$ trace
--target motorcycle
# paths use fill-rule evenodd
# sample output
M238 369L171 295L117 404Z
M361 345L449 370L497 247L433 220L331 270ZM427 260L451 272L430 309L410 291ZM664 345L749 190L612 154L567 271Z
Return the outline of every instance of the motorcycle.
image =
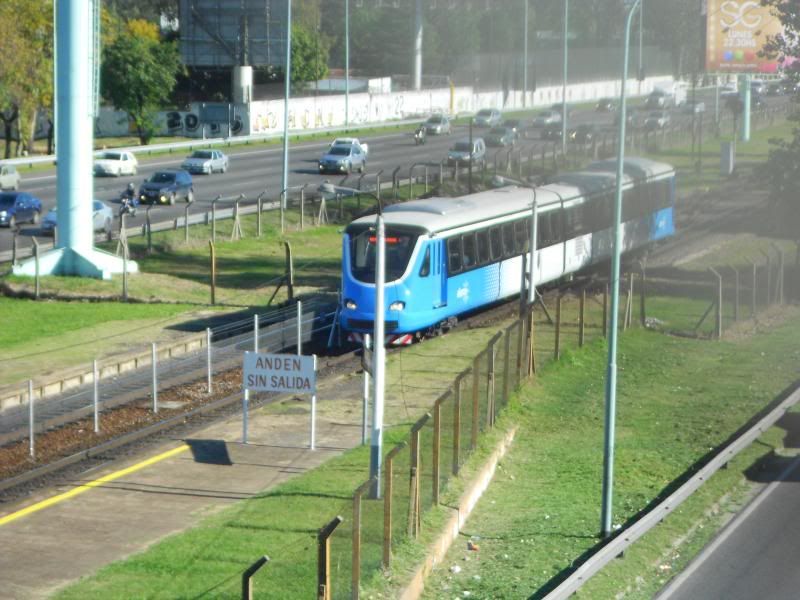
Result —
M424 145L426 141L426 132L424 126L421 126L415 131L414 135L415 145Z
M119 215L121 217L126 214L131 217L135 217L137 203L135 193L132 193L128 188L120 194L119 199L120 204Z

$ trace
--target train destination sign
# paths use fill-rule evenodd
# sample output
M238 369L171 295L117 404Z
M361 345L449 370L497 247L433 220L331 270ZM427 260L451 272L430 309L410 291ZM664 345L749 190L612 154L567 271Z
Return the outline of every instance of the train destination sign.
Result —
M282 354L271 354L252 352L245 352L244 357L243 382L245 389L253 391L284 392L307 394L316 394L316 356L309 356Z

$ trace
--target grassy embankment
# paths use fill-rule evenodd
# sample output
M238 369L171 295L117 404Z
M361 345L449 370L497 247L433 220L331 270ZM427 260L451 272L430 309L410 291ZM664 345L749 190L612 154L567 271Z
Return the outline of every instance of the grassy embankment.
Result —
M431 598L473 591L473 597L519 597L536 591L597 542L602 436L604 345L599 339L599 304L589 301L588 345L576 350L576 305L573 298L565 304L561 362L548 364L552 352L553 328L541 320L537 332L537 354L542 371L535 385L526 387L509 413L502 418L499 430L513 422L520 426L516 443L466 531L479 536L480 552L464 552L465 539L457 543L445 567L457 562L463 570L453 581L445 576L433 581ZM798 352L793 344L800 330L800 311L786 308L786 323L758 335L717 342L677 338L636 328L621 337L615 506L615 523L624 523L665 490L678 477L793 381ZM106 597L121 593L142 595L235 597L242 567L266 551L274 560L257 577L257 587L284 598L313 594L316 528L336 514L349 515L349 494L365 479L369 453L361 447L331 461L326 466L216 515L192 531L167 539L141 555L111 566L62 594L64 598ZM387 446L404 437L425 403L438 394L435 381L444 386L489 336L491 331L466 331L437 339L390 358L394 408ZM423 546L404 544L397 549L391 581L375 575L367 592L393 598L396 585L419 557ZM344 525L334 540L334 580L341 595L348 579L348 528ZM699 497L719 501L742 476L730 468L722 485L712 481ZM663 298L664 316L699 313L702 302ZM379 537L381 519L365 518L365 553ZM446 513L435 509L425 517L426 540ZM496 437L496 431L463 470L466 475L473 471ZM445 492L444 505L451 504L463 485L456 479ZM765 451L758 444L747 454L746 463ZM404 394L413 394L415 406L409 413ZM670 544L655 542L646 545L659 551ZM773 431L765 439L771 443L779 440ZM706 508L704 503L695 512L700 519Z

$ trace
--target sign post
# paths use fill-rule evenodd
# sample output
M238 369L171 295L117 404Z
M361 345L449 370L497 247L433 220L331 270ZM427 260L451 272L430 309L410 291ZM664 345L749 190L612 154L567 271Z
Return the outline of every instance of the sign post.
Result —
M280 354L271 354L245 351L244 355L243 384L245 391L279 392L311 395L310 449L315 450L316 388L316 368L317 364L316 355L309 356ZM245 406L243 417L245 440L247 431L247 407Z

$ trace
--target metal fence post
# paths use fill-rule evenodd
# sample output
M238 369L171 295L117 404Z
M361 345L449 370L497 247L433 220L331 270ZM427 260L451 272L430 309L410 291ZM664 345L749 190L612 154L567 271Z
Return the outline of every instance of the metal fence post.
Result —
M558 361L560 358L560 341L561 319L561 312L562 298L561 294L558 294L556 300L556 319L555 326L554 349L554 360Z
M302 336L302 302L298 299L296 309L296 342L297 354L300 355L302 354L302 347L303 343Z
M585 337L585 313L586 293L586 289L582 287L579 302L579 321L578 342L580 348L584 345Z
M300 226L301 232L304 228L304 222L305 216L304 218L305 206L305 186L304 184L300 191Z
M212 394L212 332L211 328L206 328L206 336L207 362L207 385L208 395Z
M504 359L503 382L502 395L503 405L507 404L509 398L510 380L510 336L509 332L511 328L515 326L514 324L505 330L504 335Z
M153 410L154 413L158 414L158 400L157 377L157 345L154 341L151 346L151 355L152 377L152 388Z
M432 459L432 501L434 505L439 505L440 453L441 431L441 400L449 398L450 392L448 391L445 395L441 396L435 403L433 409L433 436Z
M317 571L317 600L331 600L332 596L331 589L330 570L330 538L336 529L343 520L342 516L337 516L332 520L319 531L317 537L318 552Z
M734 288L735 292L734 297L734 321L738 323L739 317L740 289L740 275L738 269L732 266L728 267L733 271L734 275Z
M487 365L487 427L494 427L495 407L495 374L496 362L495 341L493 340L488 346Z
M33 248L35 268L35 287L34 296L37 301L40 297L40 268L39 247L39 243L34 236L33 240Z
M211 276L210 285L211 305L216 305L216 259L215 244L213 239L209 241L210 255L210 278Z
M639 261L641 272L640 277L640 323L642 327L646 327L646 267L644 262Z
M222 198L219 194L217 197L212 200L211 207L211 240L214 244L216 241L216 203Z
M471 442L471 449L474 450L477 446L477 442L479 427L479 398L480 376L480 355L473 360L472 373L472 419Z
M285 275L287 283L288 300L293 300L294 296L294 274L292 252L291 246L288 241L284 241L285 251Z
M147 246L146 250L148 255L152 253L152 225L150 213L153 205L149 205L146 210L146 240Z
M184 210L184 242L188 244L189 238L189 210L192 203L187 203Z
M772 303L771 286L772 274L771 261L771 257L769 253L762 251L762 253L766 259L766 271L767 275L766 290L766 307L768 308Z
M458 475L460 467L461 410L461 390L462 388L461 383L464 377L465 373L461 373L456 379L454 385L454 402L453 425L453 447L452 470L453 475Z
M722 313L723 291L723 284L722 277L712 266L708 269L717 279L718 284L716 298L715 302L716 306L715 313L715 337L720 340L722 333Z
M31 459L35 461L35 419L34 404L33 381L29 379L28 384L29 421L29 454Z
M364 368L363 373L362 407L362 436L361 434L362 445L367 444L368 430L368 412L369 402L370 380L370 374L367 368ZM362 348L362 356L367 356L370 345L370 334L364 334Z
M262 199L263 193L257 197L257 232L256 237L260 238L262 234Z
M92 367L93 373L93 416L94 432L98 434L100 430L99 425L99 383L98 379L99 373L96 359L94 359Z
M253 600L253 591L252 578L259 569L269 562L269 556L262 556L242 573L242 600Z

